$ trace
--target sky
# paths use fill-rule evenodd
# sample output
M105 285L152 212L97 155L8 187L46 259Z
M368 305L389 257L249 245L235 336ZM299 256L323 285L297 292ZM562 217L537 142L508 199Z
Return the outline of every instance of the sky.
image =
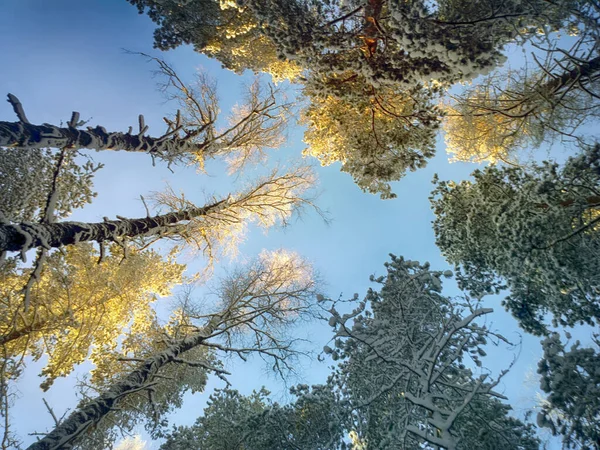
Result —
M162 53L152 48L154 24L124 0L4 0L0 6L0 50L5 63L0 73L0 94L12 93L20 99L31 123L57 123L68 121L73 110L92 126L101 125L110 131L126 131L129 126L136 126L138 114L144 114L149 135L161 135L165 128L162 117L175 109L158 90L152 72L155 68L143 58L124 51L144 52L165 59L188 82L200 67L217 79L223 112L238 101L241 81L252 79L249 73L242 77L220 68L220 64L194 52L188 46ZM310 210L286 230L251 230L240 250L239 260L258 255L262 249L285 248L296 251L312 262L323 281L322 289L332 298L351 298L355 292L362 298L369 286L369 275L384 275L383 264L391 253L422 262L429 261L434 269L444 270L448 268L435 244L430 223L433 217L428 200L434 172L442 179L464 180L477 166L465 163L449 163L440 139L437 154L426 168L410 174L392 186L399 198L385 201L359 190L348 175L339 172L339 166L316 167L319 179L317 204L328 213L329 223ZM226 195L243 181L225 176L224 165L218 161L207 164L207 173L198 173L194 167L173 167L174 174L158 161L155 167L148 155L106 151L89 153L95 160L106 165L96 176L94 188L99 194L92 204L74 213L72 220L101 221L104 216L144 217L146 212L138 196L164 189L167 183L200 203L205 195ZM534 405L537 386L533 377L541 351L537 339L519 332L514 320L502 310L498 298L487 303L496 309L489 321L507 337L517 341L523 336L523 344L519 352L501 350L486 359L485 364L496 374L516 357L515 365L499 386L519 415ZM34 439L28 433L45 431L52 423L42 404L42 395L59 415L76 404L74 391L75 375L57 381L52 389L43 395L38 386L41 364L30 364L18 386L20 397L12 412L15 429L26 444ZM228 363L233 387L246 394L265 385L280 399L286 399L286 386L267 373L257 361ZM192 424L200 413L212 388L222 385L211 380L205 392L188 396L183 408L171 417L176 425ZM290 129L287 146L270 154L271 164L287 164L302 157L302 129ZM305 360L298 370L298 380L309 384L324 382L330 364ZM312 339L317 352L327 343L330 334L325 326L314 324L298 331ZM16 121L11 105L0 101L0 121ZM200 270L206 261L189 257L186 261L192 270ZM159 307L167 310L169 303L166 299ZM158 448L159 442L149 444L147 448ZM85 365L77 372L84 373L90 368ZM218 270L232 263L225 260Z

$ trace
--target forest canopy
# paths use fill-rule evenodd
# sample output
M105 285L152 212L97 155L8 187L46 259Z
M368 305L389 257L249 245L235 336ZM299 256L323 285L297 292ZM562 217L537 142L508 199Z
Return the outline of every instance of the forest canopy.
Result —
M599 279L600 145L597 141L600 7L592 1L558 0L410 0L143 0L80 2L68 0L64 4L16 2L0 6L1 45L10 63L0 74L7 98L0 110L0 448L41 449L344 449L600 449L598 401L600 293Z

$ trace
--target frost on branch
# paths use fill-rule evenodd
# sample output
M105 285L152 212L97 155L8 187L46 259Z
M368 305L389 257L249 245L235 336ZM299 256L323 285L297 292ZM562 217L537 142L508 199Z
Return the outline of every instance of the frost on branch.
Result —
M267 176L257 180L244 190L221 201L224 206L207 210L205 214L199 215L184 223L177 223L171 228L164 228L158 236L165 237L186 245L192 249L202 252L210 261L222 255L234 255L239 244L243 241L248 226L254 224L266 230L275 226L286 226L295 214L301 213L304 208L313 207L319 212L310 199L309 194L315 183L314 173L307 167L296 167L289 172L280 174L275 169ZM171 189L155 195L154 200L157 206L166 207L171 210L192 210L196 207L182 195L175 194Z
M284 141L284 133L286 128L290 105L286 103L280 103L281 94L271 86L265 86L256 79L253 83L243 88L243 98L232 109L224 126L216 127L220 111L218 100L216 80L211 79L206 73L199 71L194 84L188 85L178 75L172 67L162 60L142 53L141 55L159 66L159 72L166 80L160 86L169 99L176 101L180 107L174 120L164 119L171 133L181 133L193 146L186 149L188 161L197 163L202 168L206 159L221 156L227 160L233 173L249 163L256 163L264 160L266 148L277 149Z
M159 70L166 78L165 88L169 97L178 101L182 109L172 118L164 118L168 129L161 137L146 136L147 128L143 115L138 118L138 131L134 132L130 126L128 133L108 132L103 126L79 128L81 124L76 121L79 113L74 112L71 120L66 128L49 124L35 125L23 122L0 122L0 147L12 147L34 149L53 148L66 149L74 151L83 149L100 150L117 150L148 153L154 158L170 163L197 163L202 167L205 159L220 156L228 156L237 162L233 166L237 168L244 162L260 159L264 149L278 147L283 141L283 134L286 126L289 105L278 103L278 94L274 89L261 86L257 81L246 89L245 99L233 111L226 126L221 129L216 127L219 111L215 84L204 75L199 75L196 88L185 85L171 66L161 60L143 55L158 64Z
M116 132L109 132L102 126L79 128L80 123L75 124L70 121L67 128L48 124L37 125L21 122L0 122L0 146L34 149L54 148L74 150L89 149L100 151L105 150L121 150L135 152L146 152L157 158L172 162L177 160L194 148L194 144L184 135L180 134L181 129L170 130L165 134L157 138L145 136L146 127L141 127L138 133L133 133L131 127L128 133ZM74 117L80 113L73 112Z
M596 145L584 147L582 155L569 158L562 166L555 163L545 162L529 169L489 167L473 173L474 180L457 183L436 181L437 186L432 195L432 204L436 217L434 224L437 244L450 262L461 266L466 279L477 280L489 285L505 282L511 292L504 304L527 331L537 334L548 333L544 315L550 311L553 325L572 326L580 322L594 324L600 317L600 307L598 296L600 267L598 226L600 148Z

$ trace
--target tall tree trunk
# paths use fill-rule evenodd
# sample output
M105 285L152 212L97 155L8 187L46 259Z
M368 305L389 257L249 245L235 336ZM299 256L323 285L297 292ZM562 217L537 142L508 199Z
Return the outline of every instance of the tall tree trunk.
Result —
M37 125L21 122L0 122L0 147L49 148L64 148L76 150L84 149L101 150L122 150L132 152L145 152L158 157L168 159L168 155L179 155L194 151L195 147L201 147L176 135L157 138L138 134L115 132L107 132L101 125L94 128L89 127L85 130L72 127L65 128L47 124Z
M117 241L121 238L157 235L162 233L169 234L168 226L193 219L219 210L227 204L229 200L225 199L201 208L193 208L150 217L134 219L106 220L104 222L90 223L75 222L0 224L0 253L7 251L24 252L37 247L54 248L86 241Z
M72 413L53 430L42 439L28 447L28 450L68 449L73 447L75 441L86 429L99 421L116 407L122 399L130 393L138 392L150 383L159 370L175 360L183 353L203 344L223 321L223 316L214 316L202 331L176 342L165 350L146 360L136 369L132 371L120 381L116 382L105 392Z

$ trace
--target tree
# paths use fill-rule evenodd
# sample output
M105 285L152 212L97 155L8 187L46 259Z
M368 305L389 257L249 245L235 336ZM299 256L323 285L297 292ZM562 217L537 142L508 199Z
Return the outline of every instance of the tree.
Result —
M536 147L545 142L552 142L559 138L577 138L576 132L581 125L598 116L600 107L597 80L600 69L600 56L590 60L578 58L574 55L566 55L561 62L544 63L542 68L530 74L525 70L490 76L474 87L453 98L454 102L447 106L444 128L449 152L459 161L516 162L518 158L520 149ZM582 56L588 58L592 57L587 54ZM549 54L554 58L554 51Z
M371 279L381 286L380 292L370 289L363 301L351 313L341 314L334 306L331 310L330 324L334 327L334 348L325 347L324 351L340 362L329 382L342 393L350 418L346 429L353 430L358 440L373 448L419 448L426 445L448 449L486 449L539 448L531 427L508 415L509 406L498 400L506 398L493 390L506 370L495 379L477 368L482 366L481 357L487 353L481 347L489 341L506 341L502 336L475 322L493 311L478 305L480 298L465 297L452 299L442 295L442 276L451 277L451 272L432 271L428 265L393 256L386 265L387 275ZM468 359L472 360L472 369L467 367Z
M82 450L100 450L112 447L119 436L131 433L138 424L143 424L153 438L162 437L168 423L166 415L182 406L184 394L202 392L205 387L212 367L218 376L223 376L222 366L213 353L203 345L186 352L185 357L190 363L171 364L163 367L146 389L131 393L120 400L118 406L85 433L85 438L77 443L76 448ZM144 322L136 323L123 335L119 346L108 350L96 362L96 366L91 372L91 376L80 382L81 407L110 388L112 384L119 381L146 359L166 350L169 344L188 336L192 325L188 316L183 310L178 308L173 313L167 323L163 324L155 317Z
M305 384L291 389L299 400L289 405L279 405L268 398L269 392L264 388L247 396L243 396L237 391L229 389L219 390L212 394L202 416L190 427L177 427L168 435L165 443L161 446L161 450L197 449L216 450L229 450L251 448L255 450L282 449L333 449L342 439L341 419L335 416L339 409L334 396L328 386L314 386L311 390Z
M16 268L4 271L0 285L0 307L2 319L0 323L0 344L4 358L17 361L27 355L38 361L44 355L48 357L48 361L41 374L45 378L42 384L44 390L48 389L55 379L69 375L77 365L89 358L94 363L105 353L116 346L121 332L133 323L140 324L151 321L154 313L151 304L159 296L167 296L174 285L181 283L184 266L163 258L153 251L130 251L126 259L122 250L115 243L100 262L98 252L89 244L81 244L49 255L40 276L30 290L29 309L23 306L24 289L31 275L31 268Z
M324 346L324 352L338 362L325 384L311 387L300 385L291 390L297 399L285 407L268 401L263 391L245 397L234 391L221 391L212 396L209 405L193 426L176 428L161 448L167 450L190 448L217 450L250 448L255 449L279 448L286 449L436 448L453 449L539 449L532 427L508 415L510 407L497 399L505 398L493 390L499 380L465 367L469 357L478 368L485 353L482 347L488 340L505 339L473 321L490 313L490 309L480 308L468 298L459 299L464 305L442 295L442 276L452 277L451 273L430 270L429 266L392 256L391 262L386 264L387 276L375 280L381 287L380 291L369 290L364 300L350 313L340 314L334 301L329 310L329 322L334 329L334 348ZM353 445L347 442L344 433L348 433ZM322 305L331 305L321 297Z
M221 369L208 358L201 357L197 354L235 354L244 359L255 353L273 363L273 369L282 373L291 368L290 360L297 352L294 347L295 339L287 334L287 329L311 313L311 300L314 295L315 283L311 267L294 253L281 252L263 253L259 259L223 279L217 292L219 296L212 313L188 313L193 326L185 327L186 332L179 336L169 336L167 328L163 346L147 355L133 355L127 347L123 348L123 358L137 364L134 369L115 374L110 380L102 376L103 389L100 395L84 403L44 438L31 445L29 449L47 449L58 445L64 448L71 448L74 442L101 421L110 419L110 415L115 412L119 414L121 405L127 406L132 395L145 393L152 403L152 395L164 382L168 385L173 382L169 376L169 369L177 365L223 376L227 373ZM184 389L176 383L168 389Z
M44 391L50 388L56 378L70 375L77 365L87 360L98 365L110 350L116 346L123 331L130 327L140 327L153 320L154 311L151 305L159 296L169 295L171 287L181 281L184 267L151 251L131 251L125 260L122 249L114 244L100 262L98 252L89 244L81 244L48 255L43 266L35 278L32 274L37 269L30 267L18 267L14 259L5 261L0 272L0 403L0 415L5 421L4 441L9 442L10 418L9 414L18 380L28 361L46 360L40 375L43 379L41 385Z
M600 60L596 43L599 37L598 16L598 6L589 2L564 2L563 6L568 16L561 29L569 34L570 39L560 39L551 27L542 27L535 34L529 29L527 42L533 47L532 61L528 61L522 69L498 72L482 80L474 86L451 98L452 102L445 107L447 115L444 124L449 152L454 154L454 159L461 161L500 161L513 163L519 160L519 150L557 140L583 140L578 131L581 125L598 116L599 103L598 76L600 69ZM560 6L559 2L552 2L553 7Z
M198 418L192 427L175 427L172 432L167 435L166 442L161 445L161 449L166 450L192 449L196 448L213 449L232 449L241 448L255 434L250 431L251 421L264 413L268 405L268 398L269 392L263 388L258 392L254 392L248 396L243 396L237 391L229 389L217 390L210 396L203 415Z
M519 159L519 150L529 146L538 146L543 142L574 139L582 141L577 129L589 120L597 117L599 105L598 77L600 69L600 60L596 45L600 30L597 22L598 6L589 2L553 2L551 7L563 7L567 15L561 29L569 34L570 39L561 39L553 32L555 28L544 26L535 31L531 29L527 31L527 41L533 49L532 58L522 69L498 72L482 80L475 86L455 96L447 107L447 115L444 125L447 143L456 160L467 161L514 162Z
M90 160L80 166L75 162L76 152L53 152L49 149L7 148L0 151L0 217L2 221L25 222L39 221L44 212L55 183L58 190L54 212L57 218L65 218L71 213L73 209L80 208L91 201L96 194L92 189L92 181L94 173L101 168L101 164L94 165Z
M82 167L76 163L77 153L62 150L55 152L48 149L9 149L0 152L0 222L5 223L12 221L30 221L49 222L58 217L63 218L68 216L74 208L79 208L90 202L96 194L92 191L92 178L101 165L95 165L89 159ZM52 305L44 304L40 310L36 301L30 309L31 294L34 284L42 275L43 264L48 255L44 249L39 252L34 265L26 269L20 268L15 258L7 258L5 253L0 254L0 308L2 315L0 346L0 415L3 419L4 429L1 445L3 449L19 447L21 441L11 432L10 409L17 394L14 381L22 372L25 355L35 347L32 357L39 358L43 349L39 341L42 332L51 322L55 332L67 326L68 318L62 314L52 315ZM57 344L49 331L48 349ZM57 325L55 318L62 315L63 323ZM67 370L71 361L67 357L63 366ZM33 337L31 343L26 340Z
M563 442L567 448L600 448L600 374L598 370L600 366L600 355L597 351L600 345L597 334L594 338L595 348L581 348L578 340L568 351L562 342L558 333L554 333L542 341L544 355L538 364L538 372L541 376L541 389L549 394L541 410L538 414L538 425L550 428L554 435L559 434L563 435Z
M341 170L351 174L360 188L371 193L379 193L383 199L395 197L388 182L396 180L408 170L414 171L426 165L427 160L435 154L434 141L438 120L436 116L437 110L423 95L423 91L418 91L411 95L387 89L382 89L370 96L350 100L331 95L323 97L313 96L309 105L303 113L303 122L309 127L304 136L304 142L308 145L303 154L318 158L323 166L342 161ZM357 81L344 81L343 89L359 91L368 88Z
M436 218L433 224L437 244L448 261L461 267L467 278L498 286L505 284L510 291L503 304L515 317L524 329L535 334L547 334L544 316L548 312L553 315L552 325L572 326L578 323L595 324L600 317L600 305L598 301L600 262L597 255L599 245L598 226L600 146L590 146L579 156L570 158L561 166L548 162L535 166L529 172L517 167L503 168L489 167L473 173L474 181L451 182L437 181L431 199Z
M167 50L183 44L192 44L197 51L219 60L226 68L240 73L249 68L255 72L270 73L275 81L290 80L295 79L301 72L300 66L291 61L280 60L272 40L260 31L261 26L249 10L234 2L209 0L199 0L182 4L175 1L128 0L131 4L136 5L140 14L146 12L151 19L159 25L154 34L155 39L154 47L163 50Z
M256 31L270 37L280 56L298 63L313 74L339 74L349 70L363 75L374 84L398 82L414 85L428 77L445 83L473 77L479 70L495 65L501 58L499 49L508 41L533 35L537 26L562 27L568 19L570 2L562 1L551 4L535 1L524 4L518 1L502 2L490 0L476 6L468 2L445 1L430 3L422 1L403 4L384 0L339 2L273 0L268 2L249 0L238 11L250 11L262 26ZM173 44L194 43L199 52L203 49L203 35L194 36L193 25L200 26L210 15L193 20L193 13L202 6L216 9L216 3L203 0L190 1L180 6L170 2L134 0L141 12L148 5L148 14L160 25L155 37L169 35ZM161 42L157 38L154 43L161 48Z
M24 253L33 248L53 248L85 242L113 242L120 243L124 240L138 238L169 238L191 246L203 252L210 257L221 247L232 247L239 240L248 222L255 222L266 228L279 224L285 224L294 212L311 202L303 197L304 193L313 186L314 178L308 167L298 167L281 176L274 171L240 194L212 202L202 207L195 206L182 195L178 196L170 190L156 197L157 205L167 206L172 212L134 219L123 218L95 223L70 222L42 223L0 223L0 252L10 251Z
M433 105L433 101L455 82L472 80L482 73L487 73L505 60L500 49L509 42L528 42L540 28L551 30L572 27L574 14L578 12L575 2L561 0L550 3L538 0L528 2L488 0L475 4L463 1L417 2L397 2L385 0L347 1L245 0L238 5L210 0L191 0L183 4L175 1L129 0L159 25L155 33L155 47L166 49L185 43L193 44L196 50L218 59L227 67L237 71L244 67L270 73L282 79L281 72L272 62L275 56L302 69L302 76L293 79L303 85L303 94L310 102L304 116L308 129L304 139L310 146L304 153L316 156L324 165L340 160L343 171L350 173L362 190L380 193L384 199L392 197L389 182L398 180L408 171L424 166L433 153L435 133L442 115ZM248 47L262 51L263 57L248 58Z
M74 111L66 128L49 124L35 125L30 123L18 98L9 93L8 98L18 118L19 122L0 122L0 147L13 147L34 149L49 148L67 149L73 151L84 149L100 150L117 150L148 153L155 158L171 163L197 163L202 167L205 159L221 156L228 156L238 160L259 157L265 147L279 147L283 139L282 134L286 124L286 105L277 105L276 92L271 88L266 89L257 82L247 88L244 100L231 112L225 128L217 128L219 109L215 82L202 73L198 75L195 86L186 85L172 67L161 60L141 54L158 65L160 73L166 80L162 86L169 98L176 100L181 108L174 117L163 119L168 127L166 132L158 137L145 136L148 129L143 115L139 116L139 130L134 134L131 127L127 133L109 132L102 126L79 128L85 123L79 120L80 114Z

